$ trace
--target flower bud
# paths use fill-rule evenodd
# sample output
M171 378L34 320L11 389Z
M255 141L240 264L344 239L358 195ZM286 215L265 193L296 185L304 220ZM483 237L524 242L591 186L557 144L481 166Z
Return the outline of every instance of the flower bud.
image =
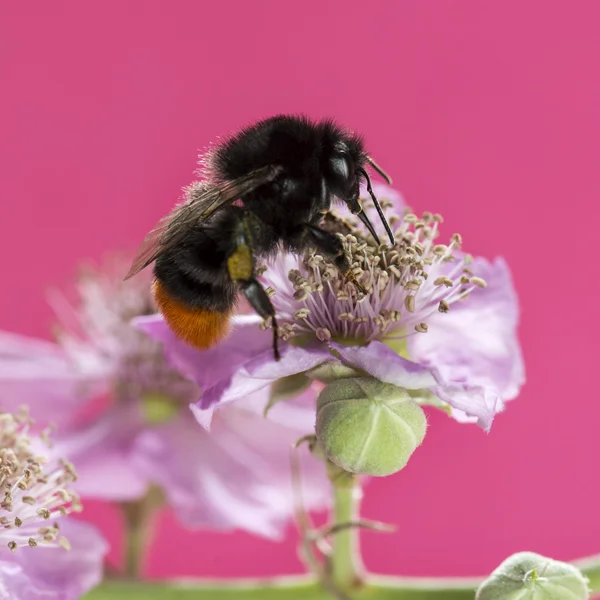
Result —
M355 377L330 382L321 392L317 405L316 433L328 458L335 464L349 472L377 476L391 475L403 468L414 451L423 441L426 429L426 419L423 411L410 397L404 389L382 382L370 377Z
M589 598L588 582L577 568L569 564L553 560L531 552L522 552L514 555L505 560L480 586L476 595L476 600L536 600L540 598L552 598L552 600L585 600Z

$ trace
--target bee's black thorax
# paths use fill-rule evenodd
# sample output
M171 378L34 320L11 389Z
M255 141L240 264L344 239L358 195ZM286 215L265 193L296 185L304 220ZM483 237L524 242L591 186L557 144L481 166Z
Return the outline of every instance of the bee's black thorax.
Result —
M233 181L263 167L274 165L283 169L276 179L257 188L240 199L242 206L231 205L221 209L205 222L189 228L184 241L160 255L155 264L155 274L170 295L189 306L222 312L229 311L234 305L238 289L231 279L226 268L228 258L234 252L238 228L244 220L254 256L261 257L276 253L278 247L297 252L304 250L309 238L307 226L317 226L335 197L345 201L352 197L358 197L358 169L364 165L366 158L361 139L330 121L312 122L303 117L279 116L262 121L239 132L210 153L206 159L209 178L215 181Z
M246 196L243 201L244 206L272 229L284 243L294 246L299 225L319 222L321 211L329 207L334 196L343 197L359 191L354 168L364 164L365 156L361 139L357 136L347 132L331 121L311 122L306 117L288 116L278 116L260 122L242 130L213 151L210 157L210 170L219 179L232 180L267 165L278 165L284 168L280 178ZM336 169L335 157L340 157L342 151L350 164L345 174Z

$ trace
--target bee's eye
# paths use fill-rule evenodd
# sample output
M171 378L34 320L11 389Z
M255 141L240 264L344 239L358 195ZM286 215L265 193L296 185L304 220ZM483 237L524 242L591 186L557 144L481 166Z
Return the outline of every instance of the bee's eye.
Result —
M339 156L331 159L331 165L333 170L335 174L339 176L345 180L349 177L350 171L347 158Z

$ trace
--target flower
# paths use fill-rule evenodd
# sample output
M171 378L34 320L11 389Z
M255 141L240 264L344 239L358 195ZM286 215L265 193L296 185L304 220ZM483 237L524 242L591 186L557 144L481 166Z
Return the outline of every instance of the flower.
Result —
M69 600L78 598L101 581L103 558L108 549L107 544L92 526L65 517L70 513L82 510L77 495L69 489L76 477L74 468L69 462L57 459L57 455L48 447L46 435L32 437L28 432L31 421L26 413L15 414L0 413L0 482L5 493L0 506L0 542L5 550L0 550L0 600Z
M161 343L153 340L131 325L131 318L153 313L149 278L143 274L127 282L121 282L127 263L117 257L99 269L88 269L78 281L75 300L55 291L50 300L60 320L56 345L11 334L0 335L0 401L4 408L13 406L19 393L27 397L33 415L51 416L60 426L55 447L78 463L79 478L76 485L82 496L118 501L129 501L141 498L152 484L160 486L182 522L189 527L240 528L275 539L294 513L289 451L293 443L312 429L313 409L301 398L294 404L277 406L266 420L261 412L269 394L265 389L214 415L210 432L199 426L189 406L201 396L198 386L180 369L166 362ZM307 507L319 508L326 504L326 480L321 477L319 465L308 455L303 460ZM205 425L212 420L205 414Z
M271 291L282 338L281 361L274 361L269 336L258 332L255 320L237 320L232 335L218 346L199 355L177 344L167 348L171 361L187 371L204 390L198 410L237 399L283 378L302 373L317 378L315 367L337 364L406 389L418 401L447 409L457 420L474 421L488 430L496 413L503 409L505 401L515 397L524 381L524 370L516 334L518 307L508 268L501 258L491 262L461 252L461 236L454 234L447 245L437 243L442 217L425 212L420 218L407 210L398 194L386 186L377 186L375 190L397 234L395 247L377 246L357 218L342 210L325 218L324 227L341 235L352 266L351 274L341 274L327 258L311 250L302 256L281 253L275 260L261 268L261 280ZM161 340L169 336L162 318L154 316L145 320L146 332ZM374 213L373 207L363 198L367 210ZM222 360L234 352L231 361Z

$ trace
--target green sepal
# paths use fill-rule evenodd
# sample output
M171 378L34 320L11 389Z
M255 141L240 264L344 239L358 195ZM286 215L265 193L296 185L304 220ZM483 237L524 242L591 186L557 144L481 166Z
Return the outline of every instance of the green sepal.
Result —
M278 403L287 401L297 397L309 388L313 381L303 373L299 373L278 379L271 385L269 399L264 409L263 415L267 416L269 411Z

